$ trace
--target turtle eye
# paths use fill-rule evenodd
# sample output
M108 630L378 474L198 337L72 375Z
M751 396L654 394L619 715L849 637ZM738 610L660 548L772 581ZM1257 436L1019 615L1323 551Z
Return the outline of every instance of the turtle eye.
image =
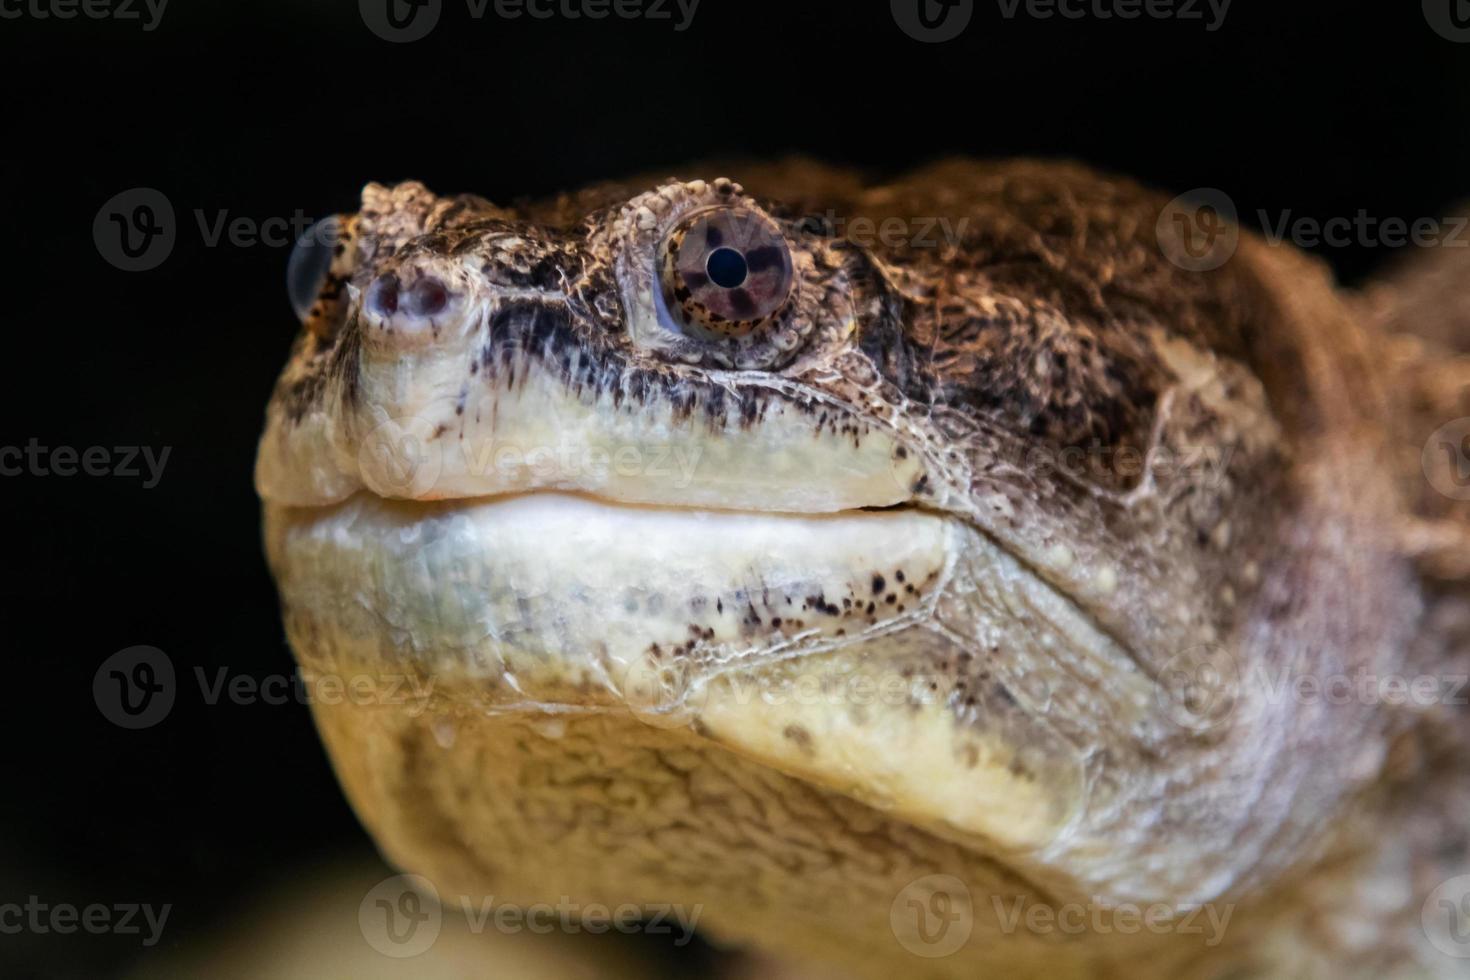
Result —
M790 300L794 276L790 250L779 228L763 216L744 208L720 207L694 213L670 231L660 247L661 280L666 304L689 334L708 339L742 336L771 321Z
M287 264L287 287L290 301L298 317L303 323L307 322L327 280L334 257L334 248L339 238L338 223L336 217L329 217L315 223L297 240Z

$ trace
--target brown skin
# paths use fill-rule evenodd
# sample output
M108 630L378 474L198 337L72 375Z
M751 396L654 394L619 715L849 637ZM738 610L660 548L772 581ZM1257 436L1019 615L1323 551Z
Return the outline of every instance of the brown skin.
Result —
M273 402L260 471L272 556L296 653L309 670L382 669L345 649L335 611L310 602L285 528L374 478L345 469L306 491L301 461L328 459L321 432L346 440L336 458L351 460L389 389L379 377L414 377L423 391L511 391L506 362L483 356L481 342L536 349L567 404L588 404L606 386L630 393L618 410L737 448L785 419L851 439L854 454L879 444L905 479L898 497L855 501L937 515L969 543L920 602L925 620L900 632L831 641L838 661L936 673L951 685L938 724L961 741L934 784L882 806L872 778L852 780L820 719L731 709L714 693L678 725L650 725L624 710L630 691L547 686L545 699L597 714L484 713L500 694L432 651L398 652L440 685L427 713L390 705L318 706L318 721L350 797L391 858L452 894L703 905L712 935L857 971L1016 976L1351 975L1458 976L1461 963L1426 947L1418 922L1423 897L1466 865L1464 770L1448 755L1470 732L1460 705L1283 697L1258 678L1451 677L1465 668L1465 504L1425 490L1418 450L1436 427L1466 414L1467 367L1434 347L1465 335L1464 321L1410 341L1400 311L1444 308L1412 276L1363 300L1343 298L1319 263L1246 235L1219 269L1194 271L1160 195L1065 164L952 162L881 187L806 162L740 170L747 192L791 242L799 284L788 314L729 339L665 335L639 319L626 271L652 268L664 213L641 215L656 181L607 186L512 213L475 199L437 200L417 186L372 190ZM1075 937L1003 927L1001 909L1018 900L1054 907L1097 900L1231 909L1229 930L1208 946L1182 929L1138 934L1094 927ZM361 312L388 273L404 285L432 273L466 304L541 280L533 307L557 311L558 331L532 333L545 315L497 318L495 330L373 321ZM952 875L973 900L973 935L950 957L917 958L893 930L910 882ZM973 797L1001 802L1026 788L1079 810L1065 828L1020 850L1002 846L1003 820L961 821L957 802L973 780ZM1006 618L982 602L998 564L976 558L984 542L1012 557L1047 614ZM419 501L538 489L440 481L391 494ZM715 182L663 186L673 209L746 196ZM918 731L922 713L855 714L858 735ZM410 406L439 438L474 414L417 398ZM755 661L720 681L769 691L791 667ZM1128 461L1163 448L1185 465L1143 475ZM999 747L1015 751L1005 778L980 761ZM832 596L831 638L856 627ZM1085 786L1077 801L1061 788L1074 762ZM752 608L762 635L791 632ZM566 353L596 367L586 378L567 369ZM818 486L837 468L822 463L808 477Z

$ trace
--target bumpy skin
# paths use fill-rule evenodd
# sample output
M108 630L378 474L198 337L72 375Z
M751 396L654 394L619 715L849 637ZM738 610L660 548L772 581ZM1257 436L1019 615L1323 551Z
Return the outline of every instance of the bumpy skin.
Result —
M1469 730L1452 693L1466 663L1465 505L1426 490L1418 451L1432 430L1462 414L1469 370L1436 350L1460 329L1400 312L1444 308L1409 279L1345 300L1318 262L1247 235L1219 269L1192 272L1161 195L1066 164L948 162L882 186L806 162L741 169L741 181L630 181L511 210L471 197L437 198L417 184L367 189L271 404L257 475L289 635L307 673L409 674L430 697L317 705L318 722L349 796L390 857L454 894L602 902L701 903L712 936L852 973L952 976L1466 976L1465 966L1425 941L1420 906L1433 887L1466 869L1466 781L1452 754ZM788 311L750 332L719 337L681 333L659 304L658 244L683 217L703 207L758 207L788 238L797 282ZM520 436L561 446L658 446L706 455L683 481L589 471L568 464L488 470L456 447ZM1006 923L1012 908L1168 904L1178 927L1123 932L1105 912L1080 932ZM1443 677L1433 703L1295 696L1334 678ZM914 934L904 916L959 909L966 932L953 950ZM432 467L395 468L376 442L383 430L435 453ZM897 702L857 698L844 681L855 671L901 681ZM785 698L804 681L836 697Z

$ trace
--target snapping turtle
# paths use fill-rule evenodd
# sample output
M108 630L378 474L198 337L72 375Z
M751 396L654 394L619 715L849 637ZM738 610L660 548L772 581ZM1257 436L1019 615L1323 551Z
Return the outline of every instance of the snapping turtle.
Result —
M1463 976L1470 962L1465 765L1466 571L1467 302L1458 252L1355 296L1337 292L1321 263L1125 181L1066 164L946 162L882 185L800 160L720 179L625 182L509 209L474 196L439 198L418 183L366 187L358 214L333 219L293 257L293 290L304 327L271 401L256 470L269 557L321 733L355 809L391 860L449 896L694 908L712 938L849 975L1060 977Z

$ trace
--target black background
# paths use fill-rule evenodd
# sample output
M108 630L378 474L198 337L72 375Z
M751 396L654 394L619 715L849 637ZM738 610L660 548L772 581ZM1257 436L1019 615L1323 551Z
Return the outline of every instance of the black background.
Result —
M1435 217L1470 189L1470 47L1436 35L1417 3L1347 5L1236 0L1216 32L1197 21L1003 18L995 0L981 0L963 37L944 44L917 43L898 29L885 0L774 3L703 0L687 32L667 21L471 20L462 0L447 0L438 29L418 43L388 44L368 31L353 0L234 4L171 0L156 30L123 20L0 19L5 204L3 445L171 447L158 487L121 477L4 477L5 618L12 683L5 704L4 790L0 790L0 901L173 903L163 947L175 946L228 919L248 894L332 855L372 851L336 786L304 705L205 703L193 671L263 679L292 671L260 545L251 467L264 404L296 328L283 285L288 247L208 245L197 219L314 217L352 208L363 182L419 178L440 192L471 191L502 201L697 158L802 152L890 171L946 154L1070 156L1175 191L1210 185L1230 194L1248 226L1258 215ZM92 676L111 653L139 643L166 650L179 676L178 700L166 720L141 732L114 727L93 703ZM143 185L163 192L177 213L177 244L153 271L124 273L105 261L93 239L93 217L114 194ZM99 976L148 962L135 937L0 936L0 973ZM1346 280L1357 281L1389 255L1363 244L1321 252Z

